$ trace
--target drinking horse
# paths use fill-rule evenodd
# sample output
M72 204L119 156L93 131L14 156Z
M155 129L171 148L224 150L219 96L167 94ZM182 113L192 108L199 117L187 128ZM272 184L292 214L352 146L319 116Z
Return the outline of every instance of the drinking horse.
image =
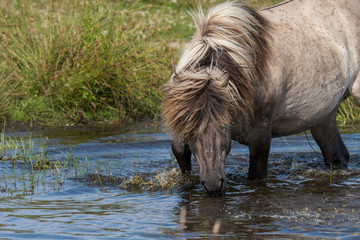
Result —
M214 7L205 14L202 9L192 14L197 28L191 40L184 48L182 54L171 78L164 87L165 97L163 103L163 119L173 136L172 149L182 172L188 174L191 170L191 154L195 156L200 169L200 180L203 187L209 193L221 194L225 192L226 178L224 168L225 159L230 150L232 139L248 146L250 158L248 179L262 179L267 177L268 158L272 137L301 133L309 129L322 152L325 164L345 168L349 159L349 153L340 136L336 122L336 115L339 104L346 96L350 95L360 104L360 76L359 72L360 54L360 0L290 0L260 11L256 11L240 2L227 2Z

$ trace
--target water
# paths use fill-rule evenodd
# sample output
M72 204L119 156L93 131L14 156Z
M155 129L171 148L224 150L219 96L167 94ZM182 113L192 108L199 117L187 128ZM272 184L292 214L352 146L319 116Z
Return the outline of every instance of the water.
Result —
M233 142L231 152L226 161L226 171L230 182L225 197L212 197L206 196L197 182L198 168L194 166L195 176L184 180L176 170L177 166L170 154L170 137L162 131L156 131L151 128L127 129L119 128L60 130L51 130L11 133L5 134L12 139L23 139L24 143L31 142L33 152L27 152L40 158L41 151L46 152L51 161L58 163L50 170L33 170L19 159L14 163L9 160L0 161L0 239L7 239L163 239L234 239L245 238L268 239L360 239L360 135L345 128L343 138L351 154L350 169L329 171L324 165L319 149L310 136L295 136L273 139L269 163L269 178L265 181L247 181L248 151L246 147ZM8 156L21 151L13 150L7 152Z

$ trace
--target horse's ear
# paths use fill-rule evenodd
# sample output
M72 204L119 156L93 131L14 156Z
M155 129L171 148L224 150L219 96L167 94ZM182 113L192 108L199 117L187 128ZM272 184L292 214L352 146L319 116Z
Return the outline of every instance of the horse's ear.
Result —
M170 78L171 79L169 80L174 82L175 80L175 82L179 79L178 74L178 73L175 66L173 64L173 73Z
M229 75L227 71L225 70L223 70L220 76L221 85L224 87L227 87L229 83Z
M170 81L175 82L177 82L179 79L178 73L175 71L174 71L170 78Z

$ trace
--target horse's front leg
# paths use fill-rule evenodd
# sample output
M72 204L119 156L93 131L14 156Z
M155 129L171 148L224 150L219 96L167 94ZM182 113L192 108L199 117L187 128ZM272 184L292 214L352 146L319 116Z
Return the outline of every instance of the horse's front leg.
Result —
M257 127L252 131L252 135L249 140L250 164L248 174L248 179L250 180L259 179L263 179L267 177L267 173L268 159L270 149L271 141L271 134L270 129L268 125L263 123L261 127Z
M190 174L192 170L191 159L191 151L189 145L183 143L185 142L181 139L174 139L172 143L172 151L179 165L182 174Z

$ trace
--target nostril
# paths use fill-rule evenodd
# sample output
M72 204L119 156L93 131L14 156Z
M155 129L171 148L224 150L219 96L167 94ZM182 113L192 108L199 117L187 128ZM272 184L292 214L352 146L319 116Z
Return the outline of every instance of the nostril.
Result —
M207 191L206 184L205 186L205 181L201 181L201 183L205 190Z
M220 178L220 188L222 188L224 183L224 179L222 178Z

